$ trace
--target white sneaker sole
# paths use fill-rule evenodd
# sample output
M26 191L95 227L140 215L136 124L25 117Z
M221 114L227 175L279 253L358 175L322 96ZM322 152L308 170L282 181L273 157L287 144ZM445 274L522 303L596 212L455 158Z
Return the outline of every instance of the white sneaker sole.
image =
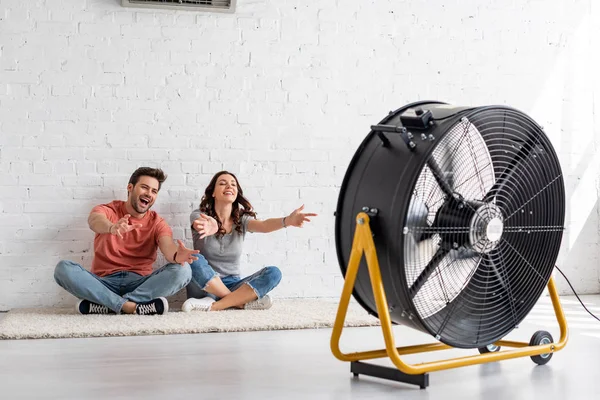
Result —
M186 313L194 311L206 312L210 311L210 305L215 301L211 299L212 301L207 303L207 300L201 301L207 298L198 299L194 298L190 298L183 303L181 310Z
M246 304L244 307L245 310L267 310L271 308L273 303L271 298L267 295L266 294L263 298L255 300Z

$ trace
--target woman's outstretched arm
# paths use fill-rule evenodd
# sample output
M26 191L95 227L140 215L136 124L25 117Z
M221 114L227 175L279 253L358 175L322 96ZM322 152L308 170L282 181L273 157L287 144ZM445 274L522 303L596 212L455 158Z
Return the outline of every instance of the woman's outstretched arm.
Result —
M256 220L252 219L248 221L248 231L260 233L268 233L291 226L298 227L303 227L304 222L310 222L309 216L310 218L318 215L314 213L303 213L304 205L295 210L287 216L279 218L272 218L264 220Z

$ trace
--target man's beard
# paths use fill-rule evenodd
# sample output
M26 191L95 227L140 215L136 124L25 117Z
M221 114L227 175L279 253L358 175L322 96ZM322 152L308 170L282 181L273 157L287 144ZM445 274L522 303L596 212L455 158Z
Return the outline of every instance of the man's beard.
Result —
M131 204L132 207L137 213L142 214L146 212L151 208L151 206L150 202L145 210L141 210L139 207L139 203L140 197L135 198L137 199L132 199Z

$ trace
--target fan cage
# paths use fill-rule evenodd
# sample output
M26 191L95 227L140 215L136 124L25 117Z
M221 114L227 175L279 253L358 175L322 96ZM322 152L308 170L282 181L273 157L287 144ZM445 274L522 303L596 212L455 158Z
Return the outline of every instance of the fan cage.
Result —
M501 107L486 107L459 113L425 158L410 192L412 193L401 235L404 254L401 268L415 314L429 332L442 341L457 347L477 347L500 339L517 326L529 312L541 294L550 277L561 241L564 221L564 190L560 166L551 144L541 128L527 116L515 110Z

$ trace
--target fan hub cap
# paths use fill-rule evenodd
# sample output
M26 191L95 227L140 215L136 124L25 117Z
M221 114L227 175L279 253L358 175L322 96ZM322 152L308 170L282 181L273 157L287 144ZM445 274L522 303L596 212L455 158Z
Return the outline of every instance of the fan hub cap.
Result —
M490 220L486 228L486 236L489 241L494 242L498 241L501 237L503 232L503 221L499 218L494 218Z
M503 234L503 215L499 207L492 203L487 203L478 208L471 219L469 236L471 248L475 251L480 253L487 254L496 248Z

